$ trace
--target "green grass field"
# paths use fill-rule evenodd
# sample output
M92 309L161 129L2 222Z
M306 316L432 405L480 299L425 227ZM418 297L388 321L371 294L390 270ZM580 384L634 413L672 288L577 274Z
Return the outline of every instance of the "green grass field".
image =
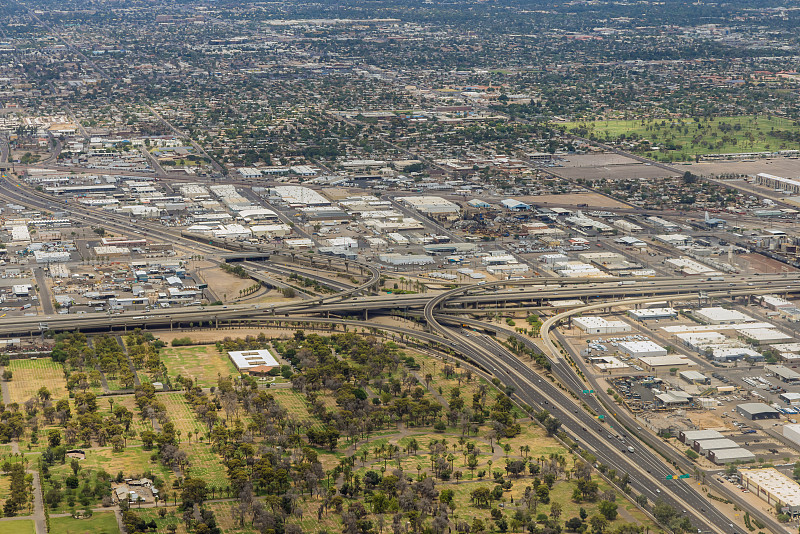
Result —
M161 358L168 370L169 375L172 380L179 375L198 379L200 387L209 387L216 386L219 376L238 375L237 371L226 354L220 354L213 345L201 345L199 346L177 347L164 348L161 352Z
M35 523L31 520L22 520L13 520L0 522L0 531L4 534L35 534Z
M163 402L167 410L170 420L175 426L176 431L180 431L180 437L181 441L188 441L190 432L195 435L199 432L204 433L208 431L206 427L199 422L194 412L181 393L169 393L164 395L159 396L159 400ZM224 411L222 414L224 418Z
M168 512L164 518L160 517L156 509L133 509L141 518L148 522L152 520L156 521L157 529L154 534L169 534L168 525L176 525L176 534L187 534L186 526L181 517L181 513L172 506L167 507ZM225 534L254 534L258 532L246 526L243 530L238 525L231 512L232 503L228 502L221 503L209 503L205 506L214 512L218 525ZM304 532L316 532L320 529L314 528L312 529L304 530ZM315 514L313 519L316 520ZM319 503L315 503L317 507Z
M91 518L85 519L75 519L71 517L61 517L51 518L51 532L56 532L60 534L118 534L120 531L115 516L113 512L94 513Z
M632 151L660 160L683 161L693 160L698 155L772 151L792 149L800 149L800 126L788 119L772 117L735 116L696 120L692 118L591 121L582 121L559 123L555 127L584 136L592 136L601 141L615 141L627 139L649 140L649 145L641 144Z
M206 481L208 485L218 488L224 487L228 485L228 480L225 469L219 456L215 453L211 451L211 446L206 443L200 443L194 442L190 443L183 441L180 445L180 449L186 451L190 460L190 465L187 476L198 477Z

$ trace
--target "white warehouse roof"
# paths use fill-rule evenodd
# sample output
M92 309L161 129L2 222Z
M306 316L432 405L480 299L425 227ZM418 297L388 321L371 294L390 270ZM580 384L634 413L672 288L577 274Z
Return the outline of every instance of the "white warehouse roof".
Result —
M731 310L720 307L708 307L696 311L695 314L702 320L704 320L712 324L725 324L756 321L753 318L736 310Z

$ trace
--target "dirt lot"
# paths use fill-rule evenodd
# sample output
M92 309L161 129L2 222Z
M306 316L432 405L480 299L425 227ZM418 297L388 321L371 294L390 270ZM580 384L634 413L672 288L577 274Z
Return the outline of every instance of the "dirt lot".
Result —
M741 267L752 272L759 272L767 274L786 273L796 273L797 269L785 264L758 254L742 254L734 256L734 262Z
M222 300L226 300L225 295L227 295L227 299L231 300L239 296L239 291L247 288L254 284L253 280L248 278L244 279L225 272L218 268L210 266L202 266L198 269L211 290Z
M153 335L160 339L168 344L175 338L189 337L196 343L202 343L215 342L226 337L237 338L243 338L249 335L256 336L263 332L269 338L290 338L298 328L308 333L314 331L324 334L341 333L341 329L334 330L326 329L316 330L310 327L293 327L291 328L232 328L181 330L152 331ZM374 324L385 325L397 325L406 328L419 329L415 325L407 321L389 317L379 317L374 319L370 319L370 323L364 323L364 331ZM348 326L348 332L356 331L353 326Z
M575 208L579 204L586 204L591 208L601 208L605 209L624 208L631 207L619 201L614 200L597 193L576 193L574 194L552 195L543 195L519 197L522 202L530 203L542 206L569 207Z
M784 158L776 158L774 159L758 159L754 161L744 162L738 162L734 161L726 162L707 162L695 163L685 168L698 175L712 175L729 174L752 175L760 173L767 173L788 178L795 178L800 177L800 160L795 160Z
M686 416L699 429L710 429L719 430L724 429L728 430L733 428L728 424L713 410L708 410L706 411L687 411Z
M615 180L643 178L659 178L673 176L677 176L677 173L672 173L656 166L650 166L638 163L631 164L603 165L590 167L590 166L566 168L558 168L554 170L555 173L569 179L604 179Z
M610 165L626 165L639 163L637 161L629 157L617 154L587 154L583 155L573 155L566 158L562 161L563 166L567 168L578 167L594 167Z

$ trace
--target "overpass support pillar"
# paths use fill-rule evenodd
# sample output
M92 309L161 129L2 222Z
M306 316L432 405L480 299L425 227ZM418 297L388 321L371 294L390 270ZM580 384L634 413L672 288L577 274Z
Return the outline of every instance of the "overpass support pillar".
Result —
M364 313L364 321L368 321L368 309L365 308Z

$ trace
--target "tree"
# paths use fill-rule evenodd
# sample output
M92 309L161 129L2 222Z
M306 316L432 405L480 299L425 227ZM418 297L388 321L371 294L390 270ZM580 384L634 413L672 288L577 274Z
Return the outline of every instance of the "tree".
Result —
M599 503L598 510L604 517L610 521L615 520L618 514L618 506L616 503L604 500Z
M58 429L53 429L48 432L48 441L50 448L54 448L59 446L61 442L61 433Z
M480 487L471 491L471 499L477 507L484 507L488 506L490 501L492 497L491 492L487 487Z
M583 524L582 520L577 517L573 517L565 522L565 528L570 531L576 532L580 529Z
M195 503L202 505L206 497L207 492L205 479L190 477L185 479L181 495L184 509L191 508Z
M558 522L562 512L563 507L561 503L557 501L552 501L550 509L550 515L554 521Z
M602 533L608 525L608 520L604 516L600 515L594 515L589 519L589 523L595 533Z

